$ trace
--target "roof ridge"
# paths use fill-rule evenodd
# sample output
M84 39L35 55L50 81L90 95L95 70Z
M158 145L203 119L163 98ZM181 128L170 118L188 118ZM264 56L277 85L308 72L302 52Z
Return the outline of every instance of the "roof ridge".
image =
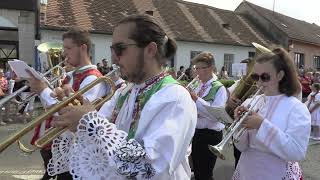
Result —
M273 11L269 9L255 4L247 1L243 1L243 3L246 3L250 6L256 10L258 10L255 8L259 8L270 12L276 13L274 14L277 15L283 16L287 18L292 19L305 23L312 25L313 23L308 22L304 20L302 20L286 15L276 11Z
M196 6L200 7L204 7L216 10L218 10L232 12L234 13L234 11L223 9L218 8L204 4L197 3L188 1L180 0L173 0L176 2L187 4Z

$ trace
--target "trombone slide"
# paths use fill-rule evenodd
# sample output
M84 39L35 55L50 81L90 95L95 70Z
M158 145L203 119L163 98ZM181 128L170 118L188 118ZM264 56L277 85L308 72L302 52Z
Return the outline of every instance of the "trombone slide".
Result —
M74 95L61 102L60 102L51 108L46 112L42 114L28 123L20 130L14 133L13 135L1 142L0 147L0 153L2 152L12 144L17 141L26 134L35 128L35 127L43 122L55 113L57 112L64 107L71 103L79 96L83 94L92 88L96 85L104 81L105 82L111 85L112 93L105 98L103 100L106 101L108 100L106 98L111 98L115 90L115 86L113 82L110 78L105 77L101 77L91 82L91 83L75 93ZM102 105L102 101L101 103L98 103L98 105ZM50 138L50 136L47 137Z

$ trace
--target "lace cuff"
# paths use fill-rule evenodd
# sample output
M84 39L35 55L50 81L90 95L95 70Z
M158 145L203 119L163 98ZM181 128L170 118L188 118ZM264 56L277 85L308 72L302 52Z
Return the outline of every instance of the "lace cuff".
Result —
M73 133L69 131L67 131L57 138L53 140L52 148L51 149L52 153L52 157L49 162L47 169L49 175L52 176L63 173L69 171L69 156L71 151L72 153L72 144L74 137Z
M72 148L72 153L70 153L70 161L69 165L70 171L74 179L123 179L130 178L149 179L155 175L155 170L149 162L144 149L136 140L132 139L128 141L126 140L127 136L126 132L118 130L114 124L108 122L108 120L101 116L95 111L86 114L81 118L76 135L75 141Z

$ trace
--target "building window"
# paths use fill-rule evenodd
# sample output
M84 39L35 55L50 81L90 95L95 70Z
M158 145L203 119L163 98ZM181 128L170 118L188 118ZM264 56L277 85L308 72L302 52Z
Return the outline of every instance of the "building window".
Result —
M191 60L199 54L203 52L201 51L191 51L190 54L190 60Z
M314 56L314 67L318 70L320 70L320 56Z
M254 52L248 52L248 57L250 58L254 58L254 57L256 53Z
M234 54L224 54L224 64L225 70L227 70L229 76L233 75L232 74L232 65L234 62Z
M296 67L300 69L303 68L304 68L304 54L302 53L295 53L294 60Z

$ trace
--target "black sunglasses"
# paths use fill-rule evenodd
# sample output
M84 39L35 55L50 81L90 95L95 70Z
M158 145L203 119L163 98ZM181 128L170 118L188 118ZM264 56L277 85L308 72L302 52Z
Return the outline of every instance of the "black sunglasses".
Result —
M251 78L255 81L259 81L260 78L262 82L266 82L270 81L271 77L270 74L266 73L261 73L263 74L259 75L255 73L253 73L252 75L251 73Z
M116 56L121 56L123 51L129 46L138 45L136 44L131 43L133 44L116 43L118 44L115 44L111 46L110 47L111 51L112 51L114 52Z

